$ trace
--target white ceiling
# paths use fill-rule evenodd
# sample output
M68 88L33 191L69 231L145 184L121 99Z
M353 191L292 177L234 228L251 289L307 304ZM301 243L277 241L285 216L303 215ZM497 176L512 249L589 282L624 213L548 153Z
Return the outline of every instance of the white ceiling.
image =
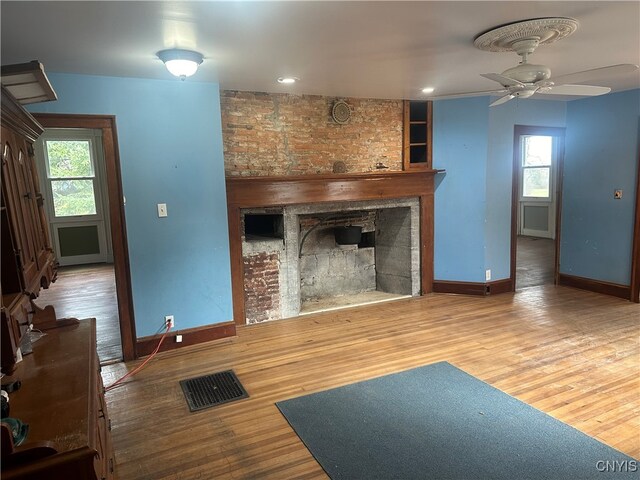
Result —
M581 23L573 35L554 44L540 47L530 58L530 62L546 64L552 69L552 76L620 63L640 64L640 2L553 1L549 2L401 2L397 1L323 2L210 2L23 1L15 2L2 0L1 60L3 65L39 59L47 71L163 79L173 79L154 54L161 49L175 47L198 50L205 55L205 61L196 75L186 81L217 81L223 89L381 98L422 98L421 88L432 85L440 95L458 92L495 89L497 84L477 74L491 72L500 72L517 64L519 57L513 53L496 53L480 51L473 46L474 36L495 26L524 19L553 16L574 17ZM620 90L640 87L640 73L636 72L594 83ZM275 79L286 74L300 77L301 81L293 86L282 86Z

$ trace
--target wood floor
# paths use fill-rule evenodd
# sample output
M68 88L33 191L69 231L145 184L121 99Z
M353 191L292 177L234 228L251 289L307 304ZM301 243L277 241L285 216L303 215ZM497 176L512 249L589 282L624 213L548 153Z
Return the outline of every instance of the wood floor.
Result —
M238 328L238 337L162 353L130 381L107 393L118 475L122 479L292 479L327 478L323 472L274 405L278 401L444 360L513 396L634 457L640 457L640 306L620 299L564 287L546 286L529 288L519 293L480 297L437 294ZM233 368L250 394L251 398L189 414L178 380ZM107 385L140 362L103 367L103 376Z
M123 359L122 352L115 280L113 264L92 264L59 268L57 280L47 290L43 289L35 302L40 306L52 305L55 309L58 318L96 318L97 332L97 351L101 363Z
M554 283L555 240L551 239L523 236L517 236L516 284L516 289L519 289Z

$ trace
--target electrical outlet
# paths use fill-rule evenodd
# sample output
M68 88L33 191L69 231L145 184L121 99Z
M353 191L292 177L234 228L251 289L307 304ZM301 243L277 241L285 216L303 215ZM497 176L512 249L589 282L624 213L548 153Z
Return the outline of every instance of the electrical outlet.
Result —
M180 343L184 340L182 340L182 335L176 335L175 337L175 341L176 343Z
M491 270L489 269L487 269L485 273L485 279L486 281L490 281L491 279Z
M174 328L175 324L174 323L174 316L172 315L169 315L165 316L165 327Z
M623 193L624 192L620 189L616 189L615 191L614 189L614 199L622 199Z

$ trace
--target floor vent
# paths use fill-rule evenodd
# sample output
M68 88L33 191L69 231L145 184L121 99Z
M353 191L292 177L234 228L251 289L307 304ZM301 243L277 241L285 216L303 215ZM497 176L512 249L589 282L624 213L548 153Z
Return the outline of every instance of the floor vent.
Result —
M248 394L235 374L232 370L229 370L204 376L180 381L180 383L191 412L197 411L214 406L249 397Z

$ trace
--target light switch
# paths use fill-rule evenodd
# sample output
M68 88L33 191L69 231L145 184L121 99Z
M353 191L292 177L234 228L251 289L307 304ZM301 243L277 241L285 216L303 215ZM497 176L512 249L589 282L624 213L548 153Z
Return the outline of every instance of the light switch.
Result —
M168 216L167 211L167 205L163 203L159 204L157 204L158 216L159 217L166 217Z

